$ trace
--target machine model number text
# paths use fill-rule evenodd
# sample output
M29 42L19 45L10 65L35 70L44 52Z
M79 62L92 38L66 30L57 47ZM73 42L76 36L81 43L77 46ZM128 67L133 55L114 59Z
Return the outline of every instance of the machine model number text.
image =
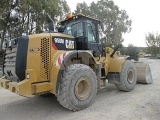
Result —
M66 48L70 49L74 49L74 42L75 41L66 39L60 38L54 38L55 43L65 44Z

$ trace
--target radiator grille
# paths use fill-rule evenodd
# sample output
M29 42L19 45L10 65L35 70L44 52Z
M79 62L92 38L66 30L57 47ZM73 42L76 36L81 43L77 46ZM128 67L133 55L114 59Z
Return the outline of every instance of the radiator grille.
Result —
M40 58L40 63L41 61L40 68L40 76L43 80L44 79L48 80L49 78L49 38L43 38L42 40L41 38L41 43Z

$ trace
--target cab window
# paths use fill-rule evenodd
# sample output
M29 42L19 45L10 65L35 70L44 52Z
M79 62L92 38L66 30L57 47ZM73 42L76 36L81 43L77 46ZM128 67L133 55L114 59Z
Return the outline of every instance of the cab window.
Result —
M88 42L97 42L95 41L94 32L92 26L90 23L86 23L86 37L88 37Z
M71 29L72 28L68 26L65 31L66 34L72 35Z
M82 23L80 22L75 24L74 24L71 26L72 34L74 37L78 37L83 36L83 32Z
M84 35L83 34L82 22L78 22L78 23L71 24L67 24L67 26L65 26L65 29L63 33L71 35L75 37L79 37Z

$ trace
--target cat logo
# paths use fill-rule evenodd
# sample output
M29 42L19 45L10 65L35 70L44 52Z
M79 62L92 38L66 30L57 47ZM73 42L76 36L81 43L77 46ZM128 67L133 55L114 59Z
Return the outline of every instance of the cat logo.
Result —
M65 40L65 42L66 48L70 49L74 49L74 41L70 40Z

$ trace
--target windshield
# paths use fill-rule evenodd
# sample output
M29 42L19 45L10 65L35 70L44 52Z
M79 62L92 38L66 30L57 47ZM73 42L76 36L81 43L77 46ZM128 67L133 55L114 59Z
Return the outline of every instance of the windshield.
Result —
M65 27L64 33L67 34L71 35L75 37L79 37L84 35L83 34L82 23L81 22L77 22L79 23L69 24Z

